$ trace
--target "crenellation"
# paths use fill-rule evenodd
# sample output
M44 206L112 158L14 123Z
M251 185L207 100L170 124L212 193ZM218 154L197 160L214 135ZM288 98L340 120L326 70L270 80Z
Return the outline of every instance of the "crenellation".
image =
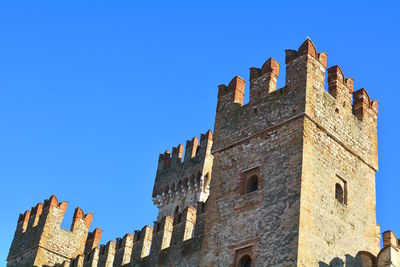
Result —
M97 246L90 251L91 252L85 253L85 258L83 266L86 267L97 267L99 264L99 258L100 250Z
M311 39L307 38L298 49L297 51L289 49L285 50L286 53L285 62L288 66L291 62L305 55L308 55L316 59L325 67L327 66L327 54L324 52L318 53L316 48Z
M213 135L211 130L208 130L205 134L201 134L200 143L200 151L202 155L206 155L210 153L212 145L213 139Z
M101 267L112 267L113 265L114 260L115 256L115 252L116 246L114 241L109 241L106 245L102 245L100 246L99 257L99 262L98 266Z
M88 228L89 228L93 218L93 214L91 213L85 214L81 208L77 207L74 212L72 225L71 226L71 231L73 231L78 228L79 228L79 225L83 219L84 225Z
M159 162L157 172L165 170L169 168L170 168L171 162L171 158L169 149L168 151L167 149L164 153L159 155Z
M353 80L350 78L345 78L343 72L338 65L328 68L328 77L329 93L335 98L338 103L338 108L346 113L352 113L352 104L353 84Z
M181 246L181 243L186 240L190 239L193 237L195 222L196 224L196 210L194 207L188 206L183 210L182 214L180 214L174 218L172 234L170 245L172 247Z
M141 231L135 231L135 236L132 254L131 262L134 262L148 256L150 253L150 249L152 241L153 235L153 228L150 226L144 226Z
M88 233L88 234L85 246L85 253L89 253L90 252L94 249L99 247L99 245L103 231L101 229L97 228L93 231Z
M361 120L363 120L368 117L373 119L373 121L376 121L377 117L378 109L378 102L375 100L371 101L369 96L367 92L364 88L361 88L353 93L353 100L354 98L353 107L353 111L355 116Z
M125 234L123 238L117 238L116 241L116 247L113 266L120 266L128 263L131 261L133 246L134 240L134 236L131 234Z
M218 94L217 111L226 110L230 110L236 106L242 107L241 106L243 105L245 85L245 80L239 76L235 76L230 82L228 86L227 86L223 84L218 86Z
M198 143L199 141L197 137L193 137L190 141L188 139L186 142L185 152L185 156L184 161L186 162L190 160L196 156L198 151Z
M307 70L307 63L314 59L317 60L320 65L325 69L327 65L327 54L324 52L318 53L315 46L311 40L308 37L307 40L303 42L303 44L299 47L297 51L289 49L285 50L286 75L286 86L290 86L295 83L300 81L296 79L291 79L296 77L300 78L304 80L305 79L304 75L299 75L302 71Z
M29 219L28 224L26 228L31 228L36 227L39 221L40 216L42 215L43 209L43 205L42 203L38 203L36 206L31 209Z
M172 155L171 166L172 168L177 166L178 165L182 162L182 158L184 150L184 146L181 144L180 143L177 147L173 147L172 151Z
M277 80L279 75L279 64L274 58L269 58L263 65L261 69L257 68L250 68L250 103L266 97L272 92L276 91Z
M164 217L159 221L154 223L154 229L152 242L150 255L154 255L161 251L162 250L168 248L170 245L173 227L173 217L168 215Z
M20 214L18 221L17 231L22 233L26 232L30 218L31 211L27 210L26 210L24 214Z

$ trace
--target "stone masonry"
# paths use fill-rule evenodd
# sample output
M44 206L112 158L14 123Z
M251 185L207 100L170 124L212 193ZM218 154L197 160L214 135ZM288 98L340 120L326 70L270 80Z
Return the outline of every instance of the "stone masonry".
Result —
M233 266L319 266L400 267L400 242L392 231L383 232L383 248L380 247L380 229L376 221L375 173L378 169L377 140L377 121L378 103L370 99L365 89L353 90L353 79L345 77L338 65L327 68L327 54L317 51L311 40L307 39L297 50L286 50L286 85L282 88L276 89L280 64L272 58L268 59L261 68L250 68L250 95L248 104L243 104L245 80L236 75L229 84L219 86L214 132L209 131L186 142L186 147L179 145L159 156L152 200L159 209L157 221L153 224L100 246L101 229L88 232L93 215L76 208L70 231L60 227L67 206L66 202L60 202L53 196L20 216L7 260L7 266ZM325 88L326 75L328 83Z

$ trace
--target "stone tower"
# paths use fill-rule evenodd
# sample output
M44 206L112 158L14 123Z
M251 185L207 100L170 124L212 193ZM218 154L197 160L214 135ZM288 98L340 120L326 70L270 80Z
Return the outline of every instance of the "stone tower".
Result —
M286 50L286 86L276 91L277 80L279 73L279 65L272 57L260 68L250 68L250 98L248 104L243 105L245 81L237 76L227 85L219 85L212 153L214 157L211 191L207 206L207 221L202 250L202 266L251 266L291 266L325 266L345 261L348 266L358 265L361 250L377 255L380 249L379 228L376 222L375 173L378 169L377 154L377 102L369 99L367 92L363 89L353 92L353 80L346 77L337 65L327 69L329 93L324 89L327 63L327 53L318 53L312 41L308 39L296 50Z
M101 230L97 229L87 238L89 229L93 215L90 213L85 215L80 208L76 208L74 213L73 220L70 231L61 227L61 223L63 219L68 203L64 202L59 203L55 196L51 196L48 200L38 204L33 208L20 215L12 244L7 259L7 266L52 266L58 263L71 260L84 252L85 248L90 251L94 247L98 246L101 234Z

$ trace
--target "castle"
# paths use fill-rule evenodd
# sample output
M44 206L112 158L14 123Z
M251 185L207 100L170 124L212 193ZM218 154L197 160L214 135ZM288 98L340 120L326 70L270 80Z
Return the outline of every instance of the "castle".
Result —
M380 229L376 221L375 173L378 169L377 140L377 122L378 102L370 100L365 88L353 92L353 79L345 77L339 66L327 68L328 93L325 89L327 54L319 52L309 38L296 50L286 50L286 85L276 90L280 64L270 57L261 68L250 68L250 101L243 106L245 80L238 76L234 77L228 85L219 85L214 132L209 131L186 142L186 146L180 145L160 155L158 163L152 198L159 210L157 219L153 226L146 227L100 246L101 229L89 230L93 215L76 208L70 230L63 229L60 225L67 207L67 202L60 202L53 196L20 215L7 260L7 266L244 266L352 266L373 267L400 266L400 242L390 230L383 233L383 248L380 247Z

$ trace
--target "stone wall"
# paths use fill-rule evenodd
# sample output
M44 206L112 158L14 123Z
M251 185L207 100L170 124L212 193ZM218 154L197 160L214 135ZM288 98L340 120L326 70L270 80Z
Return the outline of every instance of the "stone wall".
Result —
M376 111L368 97L368 104L364 108L366 112L357 113L357 100L358 91L354 93L354 106L352 106L353 83L352 79L344 77L343 73L337 65L328 70L329 93L324 90L325 67L314 56L316 52L314 47L310 47L309 52L294 60L307 62L307 83L306 114L304 125L303 167L301 185L300 232L298 254L300 266L316 266L338 262L342 262L349 266L360 266L356 256L361 250L377 255L380 249L380 230L376 223L375 174L377 167ZM335 184L340 184L344 191L345 200L341 204L335 197ZM293 64L301 64L299 61Z
M190 266L199 266L201 247L204 235L204 226L206 221L205 212L205 203L199 203L197 209L190 206L184 209L181 216L174 218L167 216L154 223L154 228L146 225L141 231L137 231L133 234L127 234L121 238L117 238L116 242L110 241L105 245L95 246L91 250L72 258L63 261L62 266L69 267L78 266L82 267L90 266L94 267L107 266ZM51 258L55 255L47 255Z
M276 80L280 67L273 59L269 59L258 73L254 74L255 67L251 69L250 102L242 107L242 99L236 99L244 87L243 79L235 77L228 86L220 86L215 124L213 153L214 157L212 189L209 199L209 208L207 212L207 220L215 223L206 224L206 228L202 260L202 266L209 266L215 263L219 266L231 266L237 262L237 257L244 249L251 256L253 264L257 266L270 266L275 265L294 266L297 261L298 224L300 208L300 185L302 166L303 120L305 108L305 77L298 75L298 68L287 69L287 86L276 91ZM260 187L254 192L243 194L240 188L244 182L245 173L257 168Z

